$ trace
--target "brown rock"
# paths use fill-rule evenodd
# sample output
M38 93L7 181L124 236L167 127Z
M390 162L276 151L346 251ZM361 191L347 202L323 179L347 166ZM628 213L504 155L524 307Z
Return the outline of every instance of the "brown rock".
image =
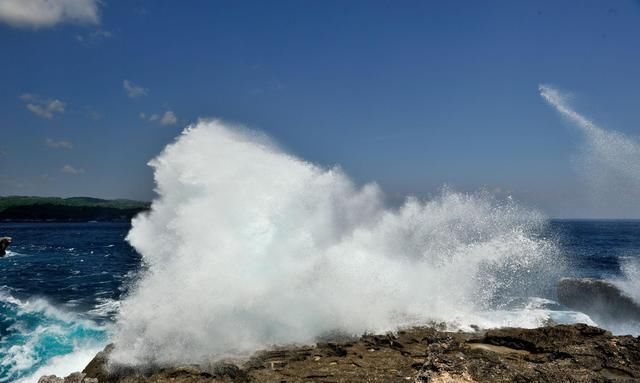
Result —
M110 344L105 347L105 349L97 354L82 371L87 377L94 378L98 379L99 382L108 382L108 376L109 374L106 367L108 362L108 357L114 348L114 344Z
M461 343L450 342L439 349L433 349L417 379L422 382L456 381L491 382L566 382L571 383L604 382L640 382L640 340L630 336L613 337L608 331L581 324L577 325L564 325L534 329L512 329L508 328L487 331L484 337Z
M108 355L113 346L98 354L85 370L84 383L89 379L98 379L100 383L141 383L288 382L400 382L460 383L553 382L583 383L590 382L640 382L640 339L629 336L614 336L602 329L579 324L528 329L506 328L473 333L455 333L439 331L432 328L413 328L386 335L366 335L356 339L320 343L314 347L285 347L259 352L243 363L216 363L206 367L193 365L176 367L114 368L107 369ZM60 379L41 383L63 383Z
M85 383L84 378L85 378L85 374L80 372L74 372L68 376L64 379L64 383Z
M48 376L43 376L39 378L38 383L64 383L64 379L62 378L60 378L54 375L50 375Z

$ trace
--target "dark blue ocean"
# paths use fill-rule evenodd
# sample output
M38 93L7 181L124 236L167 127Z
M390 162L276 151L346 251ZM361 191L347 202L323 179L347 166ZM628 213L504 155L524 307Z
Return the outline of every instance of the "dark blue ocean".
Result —
M121 298L134 281L141 267L141 257L124 241L130 225L121 223L0 223L0 236L12 236L14 241L7 256L0 259L0 382L34 381L41 373L65 373L72 369L80 369L108 342L109 334ZM555 220L551 222L542 235L553 237L558 243L566 260L568 276L583 276L609 279L629 278L628 263L640 258L640 221Z

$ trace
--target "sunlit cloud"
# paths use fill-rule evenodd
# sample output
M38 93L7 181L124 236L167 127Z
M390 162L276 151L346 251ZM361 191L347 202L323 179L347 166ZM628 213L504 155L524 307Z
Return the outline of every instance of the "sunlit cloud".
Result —
M56 149L66 149L68 150L73 148L73 143L67 140L57 140L50 138L46 138L45 143L49 148Z
M32 28L36 29L50 27L64 23L91 24L100 24L100 6L101 2L98 0L0 0L0 22L5 23L13 27L24 28Z
M160 124L163 125L172 125L177 123L177 118L174 112L172 111L166 111L160 120Z
M75 34L75 39L79 42L84 44L88 44L97 43L101 41L109 39L113 36L113 32L108 30L98 29L87 33L79 34Z
M75 174L73 175L81 174L85 173L85 170L81 168L77 168L71 165L67 164L62 167L61 172L68 174Z
M61 114L65 111L66 104L58 99L42 98L37 95L27 93L20 96L20 99L27 102L26 107L28 110L40 117L47 119L52 119L56 113Z
M141 96L146 96L148 93L148 89L147 89L128 80L124 80L123 83L123 87L129 98L137 98Z
M169 110L160 115L155 113L149 115L143 112L139 113L140 119L151 122L156 122L159 124L164 126L169 125L173 125L178 123L178 118L174 111Z

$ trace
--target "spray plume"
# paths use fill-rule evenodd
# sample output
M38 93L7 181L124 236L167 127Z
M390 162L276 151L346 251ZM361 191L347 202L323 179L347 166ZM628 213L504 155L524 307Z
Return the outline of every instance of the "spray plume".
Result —
M590 186L592 203L597 210L596 215L630 217L637 218L640 214L640 208L637 202L640 198L640 142L619 132L605 130L571 108L567 101L567 96L551 86L542 84L539 88L541 96L560 113L578 126L587 139L587 145L583 152L580 161L585 178Z
M482 315L488 310L500 308L501 296L531 296L548 286L559 270L555 243L536 235L545 221L539 214L522 208L510 200L499 202L486 193L464 194L446 190L429 201L408 198L400 209L385 208L383 195L375 183L357 187L339 168L325 169L287 154L262 135L216 121L202 121L186 129L179 138L150 163L155 171L158 197L153 201L151 211L135 218L127 240L142 254L148 268L128 297L123 301L114 339L117 346L111 358L118 364L196 362L247 353L274 344L311 342L320 335L337 330L352 333L393 330L399 326L441 319L460 328L472 324L488 327L506 325L536 326L545 318L524 317L520 319Z

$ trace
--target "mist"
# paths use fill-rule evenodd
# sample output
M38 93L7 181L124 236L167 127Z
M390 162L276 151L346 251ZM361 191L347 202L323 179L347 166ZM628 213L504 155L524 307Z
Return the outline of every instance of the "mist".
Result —
M539 89L540 95L564 117L577 127L585 138L576 160L577 169L585 186L587 206L582 209L591 212L590 217L605 217L636 218L640 217L640 158L640 143L637 138L628 136L622 133L604 129L573 109L569 104L567 95L549 85L541 85Z

